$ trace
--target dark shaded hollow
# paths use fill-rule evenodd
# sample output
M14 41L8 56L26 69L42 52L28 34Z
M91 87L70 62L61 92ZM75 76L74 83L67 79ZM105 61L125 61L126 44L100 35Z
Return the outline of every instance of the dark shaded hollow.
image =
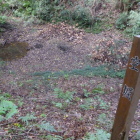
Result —
M0 49L0 59L4 60L5 61L10 61L22 58L23 57L27 54L28 48L28 43L24 42L13 42L11 43L5 44L3 47L1 44Z

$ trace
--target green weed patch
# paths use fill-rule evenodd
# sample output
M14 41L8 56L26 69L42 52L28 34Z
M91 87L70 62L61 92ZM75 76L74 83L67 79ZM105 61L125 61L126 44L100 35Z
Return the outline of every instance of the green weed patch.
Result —
M123 70L119 70L117 71L112 69L108 70L105 66L99 66L97 67L87 67L80 69L74 69L70 71L61 71L53 72L49 71L41 72L37 72L33 73L33 76L42 76L46 78L61 77L66 75L70 75L70 76L74 75L87 76L91 77L95 76L108 77L119 78L123 78L125 73L125 71Z

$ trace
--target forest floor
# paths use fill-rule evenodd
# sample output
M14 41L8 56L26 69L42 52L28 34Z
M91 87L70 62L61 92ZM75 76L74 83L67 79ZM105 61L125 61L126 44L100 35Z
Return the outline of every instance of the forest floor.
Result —
M23 23L15 22L16 18L8 22L13 26L13 30L9 30L1 34L1 40L5 40L6 44L11 43L26 42L28 46L24 57L17 56L17 58L10 57L6 58L9 61L5 61L0 66L0 91L2 96L8 100L13 101L18 107L18 113L16 114L10 119L2 121L0 125L0 138L3 140L13 139L11 140L28 139L38 140L41 139L52 139L48 137L58 137L65 140L69 138L77 140L83 139L89 132L93 133L98 129L102 129L110 134L114 119L123 82L123 78L112 78L108 75L103 77L99 75L98 76L90 75L86 76L78 74L70 75L64 72L82 69L89 66L95 68L106 62L110 62L121 63L121 70L125 70L127 62L126 60L120 62L118 56L129 53L132 45L132 42L112 26L98 34L86 33L85 31L64 23L52 24L50 23L42 25L23 26ZM135 135L140 128L140 102L139 102L132 125L129 139L133 140L135 139ZM50 123L55 129L49 126L50 131L42 130L39 129L38 125L44 122ZM51 74L45 77L45 72ZM26 116L26 121L21 117ZM115 53L110 52L111 48ZM59 75L52 76L54 73Z

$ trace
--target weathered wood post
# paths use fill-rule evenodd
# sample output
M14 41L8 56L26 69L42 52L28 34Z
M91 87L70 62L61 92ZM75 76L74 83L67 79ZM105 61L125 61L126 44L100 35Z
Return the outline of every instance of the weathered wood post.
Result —
M134 114L136 110L138 102L140 98L140 35L136 35L138 36L135 36L133 42L129 60L123 85L121 93L117 110L116 114L112 131L111 140L127 140L128 138L129 133L132 121L133 121Z

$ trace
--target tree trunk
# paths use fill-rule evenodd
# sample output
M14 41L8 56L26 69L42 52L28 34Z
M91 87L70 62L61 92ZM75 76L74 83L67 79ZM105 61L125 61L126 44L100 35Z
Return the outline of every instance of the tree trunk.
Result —
M116 9L118 9L122 12L127 12L133 9L133 6L138 3L136 0L117 0L116 7Z
M116 9L118 9L122 11L123 11L124 7L123 9L124 5L123 7L123 1L121 0L117 0L116 7Z

